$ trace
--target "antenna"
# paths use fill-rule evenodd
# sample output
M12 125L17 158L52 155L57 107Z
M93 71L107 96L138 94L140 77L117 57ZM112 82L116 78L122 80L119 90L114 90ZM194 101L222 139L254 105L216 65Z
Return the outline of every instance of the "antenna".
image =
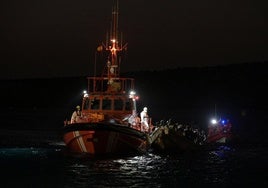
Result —
M215 102L214 110L214 114L215 118L217 117L217 113L216 104Z

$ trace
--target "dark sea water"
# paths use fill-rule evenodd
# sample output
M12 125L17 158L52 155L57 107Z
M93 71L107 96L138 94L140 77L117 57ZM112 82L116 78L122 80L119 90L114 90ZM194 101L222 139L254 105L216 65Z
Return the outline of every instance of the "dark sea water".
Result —
M123 156L112 156L101 158L93 158L83 155L73 155L68 152L65 147L58 132L51 130L3 130L1 132L0 164L1 168L1 187L64 187L68 188L83 187L206 187L267 187L268 183L268 146L266 142L255 141L205 147L195 152L187 152L183 154L160 154L150 149L146 154L141 155Z

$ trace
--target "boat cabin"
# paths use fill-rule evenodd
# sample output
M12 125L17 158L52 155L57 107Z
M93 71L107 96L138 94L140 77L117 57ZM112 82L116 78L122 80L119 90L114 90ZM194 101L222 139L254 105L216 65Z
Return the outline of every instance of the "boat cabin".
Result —
M134 89L134 80L130 78L121 78L110 80L106 78L100 77L89 77L88 80L88 94L84 95L82 103L82 113L83 117L87 117L87 121L93 122L97 122L105 120L106 118L111 119L123 120L127 116L133 114L133 110L136 110L135 100L128 93Z

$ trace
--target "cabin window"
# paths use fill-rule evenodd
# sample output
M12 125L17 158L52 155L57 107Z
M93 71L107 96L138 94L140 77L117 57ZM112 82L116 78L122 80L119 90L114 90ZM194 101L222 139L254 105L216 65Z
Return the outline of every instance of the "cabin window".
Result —
M88 110L90 106L90 102L89 98L85 98L84 101L83 109L87 110L87 108Z
M112 104L110 99L103 99L102 104L102 109L105 110L111 110L111 104Z
M127 100L125 110L129 111L130 109L131 111L131 103L132 102L128 101Z
M115 99L114 102L114 110L123 110L123 100L121 99Z
M94 99L92 100L91 101L91 109L95 110L99 110L100 108L100 99Z

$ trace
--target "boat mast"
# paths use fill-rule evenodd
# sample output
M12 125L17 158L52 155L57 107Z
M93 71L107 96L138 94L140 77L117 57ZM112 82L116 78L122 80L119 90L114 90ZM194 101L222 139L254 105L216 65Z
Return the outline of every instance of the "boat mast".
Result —
M118 28L119 10L119 5L118 0L115 0L114 3L112 10L112 17L110 34L108 38L108 41L106 41L106 45L104 46L105 50L109 53L107 60L106 71L105 69L103 77L107 77L108 81L108 84L112 84L119 76L120 72L120 61L121 61L119 53L127 47L120 45L119 44Z
M119 19L119 0L114 0L112 11L112 16L110 28L109 32L107 32L106 37L106 42L99 46L96 53L100 52L104 52L105 56L105 65L101 77L94 76L93 78L89 77L88 87L88 91L95 92L113 92L111 93L120 92L126 92L126 89L129 88L134 89L134 83L133 79L127 78L120 78L120 71L121 57L123 54L123 52L127 50L127 44L122 45L122 36L120 40L119 37L118 27ZM95 59L96 61L96 56Z

